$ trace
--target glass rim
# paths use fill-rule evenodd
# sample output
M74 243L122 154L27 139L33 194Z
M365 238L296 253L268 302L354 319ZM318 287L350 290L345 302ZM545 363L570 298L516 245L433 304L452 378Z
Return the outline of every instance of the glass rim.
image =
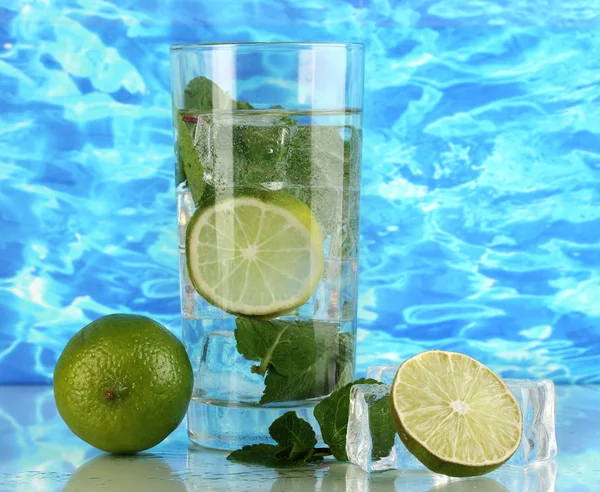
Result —
M357 42L286 42L227 42L205 43L190 43L174 44L170 46L170 52L198 49L214 48L251 47L258 47L262 46L267 47L273 46L274 47L311 47L352 48L364 50L364 44Z

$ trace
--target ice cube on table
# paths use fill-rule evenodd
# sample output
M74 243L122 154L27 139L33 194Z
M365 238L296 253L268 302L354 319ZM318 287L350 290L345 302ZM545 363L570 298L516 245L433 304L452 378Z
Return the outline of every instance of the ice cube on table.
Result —
M374 448L370 425L370 409L379 401L383 399L389 399L390 385L386 384L358 384L351 387L350 396L350 408L346 441L346 451L350 462L359 466L367 472L397 469L409 471L426 469L405 447L395 432L394 434L394 444L389 455L384 457L378 457L373 455ZM389 419L393 419L389 413Z
M511 465L525 465L553 458L557 453L557 445L555 433L555 414L556 403L555 388L553 382L547 379L534 380L522 379L506 379L505 382L515 397L520 406L523 417L523 434L520 447L507 463Z
M390 469L411 470L421 470L426 468L408 452L398 437L389 455L384 457L376 457L372 455L373 445L369 423L369 408L381 399L389 397L390 385L399 366L386 365L388 366L372 366L367 369L367 377L383 382L383 385L356 385L351 389L350 404L350 413L347 431L347 453L351 462L370 472ZM549 380L514 380L508 379L504 381L515 396L523 414L523 437L519 448L506 464L517 467L521 467L549 460L557 454L555 431L555 393L554 384Z
M195 382L194 397L206 400L235 400L243 402L259 402L264 388L263 377L252 372L253 363L245 359L237 350L234 332L222 330L214 330L203 337L199 363L195 376Z

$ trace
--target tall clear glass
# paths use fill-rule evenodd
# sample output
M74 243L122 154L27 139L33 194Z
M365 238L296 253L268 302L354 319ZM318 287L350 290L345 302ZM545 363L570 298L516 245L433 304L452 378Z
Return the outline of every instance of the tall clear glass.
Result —
M337 387L353 380L355 360L363 83L363 47L359 44L309 43L181 44L171 47L171 65L179 237L181 303L184 341L195 372L195 386L188 414L189 439L204 446L227 449L269 441L268 429L273 420L291 409L314 424L312 407Z

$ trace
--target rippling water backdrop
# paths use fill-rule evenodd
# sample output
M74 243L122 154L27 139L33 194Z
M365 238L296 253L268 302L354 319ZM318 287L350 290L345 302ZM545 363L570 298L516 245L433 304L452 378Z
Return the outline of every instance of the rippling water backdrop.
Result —
M251 41L362 41L367 48L361 243L358 367L399 360L424 349L437 348L470 353L508 377L551 377L560 382L600 382L600 0L509 1L467 0L307 0L172 1L0 0L0 382L50 382L55 361L72 334L95 317L114 312L135 312L156 318L178 334L180 330L172 134L168 46L177 42Z

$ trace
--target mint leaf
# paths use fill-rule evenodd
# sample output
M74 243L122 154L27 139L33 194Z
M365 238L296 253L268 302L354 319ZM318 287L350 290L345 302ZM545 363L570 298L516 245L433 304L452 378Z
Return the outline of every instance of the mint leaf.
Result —
M276 457L278 446L269 444L256 444L244 446L240 449L232 452L227 457L228 460L248 464L256 464L269 467L292 466L296 464L294 463L285 462Z
M281 375L288 376L302 372L317 362L326 352L336 352L335 347L338 340L339 325L315 321L263 320L259 319L237 317L235 335L238 351L248 360L260 361L260 365L254 372L264 376L270 365Z
M337 365L338 375L335 390L353 381L354 377L355 356L354 349L355 348L354 341L354 335L351 333L341 333L339 337L339 356Z
M194 145L194 141L209 138L208 134L199 134L198 130L202 128L197 125L199 117L196 113L207 112L217 109L250 110L254 108L249 103L235 100L210 79L202 76L194 79L189 82L184 91L184 107L183 112L174 111L178 141L176 174L177 184L186 180L196 206L200 203L205 186L204 179L204 166Z
M274 421L269 428L269 433L278 445L260 444L249 446L245 446L239 450L232 452L227 458L228 460L241 462L249 464L258 464L270 467L284 467L295 466L322 459L323 457L331 454L328 449L314 449L317 442L315 433L309 423L298 417L294 411L289 411Z
M270 369L265 379L265 389L259 404L264 404L273 402L292 401L314 398L325 395L331 392L335 386L335 376L334 371L329 371L330 367L335 368L334 364L328 365L329 360L320 360L318 363L307 368L301 372L288 376L283 376L273 370Z
M266 375L264 392L260 404L282 401L291 401L316 397L328 394L333 389L336 379L337 364L339 357L339 324L314 321L266 320L240 317L236 319L235 336L238 350L246 359L261 362L252 369L254 373Z
M189 82L184 92L184 105L185 109L191 109L201 111L209 111L215 109L238 109L242 110L253 109L253 106L246 102L238 101L235 100L215 83L206 77L202 76L194 79Z
M367 379L363 378L347 384L336 390L328 397L315 406L314 414L321 428L323 439L329 446L334 457L340 461L348 461L346 450L346 433L349 416L350 388L355 384L382 384L372 379Z
M200 159L199 154L194 146L192 134L190 134L182 114L177 114L177 136L179 147L178 163L180 163L180 170L187 180L187 185L197 206L201 200L205 185L204 178L204 169ZM193 126L194 130L197 127Z
M389 456L393 447L397 431L391 415L389 396L386 396L369 406L369 424L372 442L372 459L377 460Z
M310 457L313 453L313 449L317 442L314 431L308 422L298 417L295 412L289 411L273 422L269 429L269 433L274 440L278 443L279 450L276 455L280 458L283 457L290 460L305 459Z

